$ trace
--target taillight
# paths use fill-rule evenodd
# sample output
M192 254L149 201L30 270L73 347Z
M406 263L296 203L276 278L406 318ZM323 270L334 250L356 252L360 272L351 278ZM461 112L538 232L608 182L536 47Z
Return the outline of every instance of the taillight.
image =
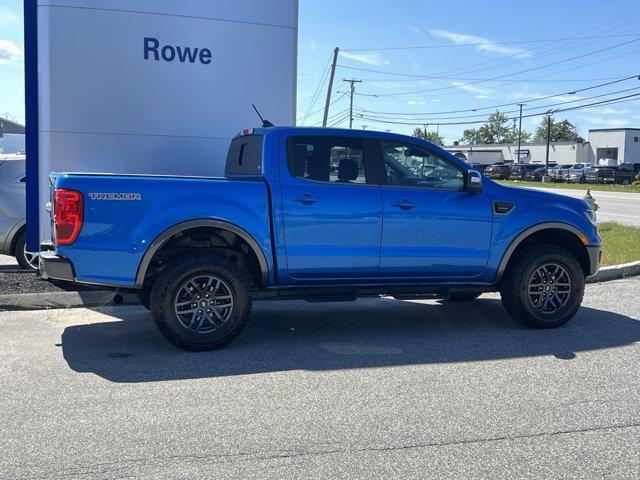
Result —
M54 243L61 245L68 245L73 243L77 238L83 225L83 197L81 192L74 190L69 190L56 188L54 191L54 207L53 211L54 229Z

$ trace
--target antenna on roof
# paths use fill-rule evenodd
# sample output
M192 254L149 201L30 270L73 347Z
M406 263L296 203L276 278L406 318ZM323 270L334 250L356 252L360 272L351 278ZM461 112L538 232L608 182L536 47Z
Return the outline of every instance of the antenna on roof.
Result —
M257 108L253 103L252 106L255 111L259 117L262 122L262 127L265 128L274 127L274 125L269 121L264 119L260 113Z

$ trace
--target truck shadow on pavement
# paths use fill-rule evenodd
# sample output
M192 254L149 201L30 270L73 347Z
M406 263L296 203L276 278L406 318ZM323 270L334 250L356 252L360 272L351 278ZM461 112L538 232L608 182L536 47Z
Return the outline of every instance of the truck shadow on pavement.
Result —
M311 304L303 302L255 302L253 315L244 332L231 344L218 351L195 353L182 351L167 342L157 331L146 310L139 307L110 309L106 321L67 327L62 334L63 355L70 368L77 372L89 372L114 382L146 382L217 377L295 370L333 370L458 362L467 362L550 355L569 361L581 352L628 345L640 340L640 321L620 314L583 307L569 324L554 330L534 330L519 326L506 314L499 300L482 298L472 303L454 304L420 303L387 299L367 298L352 303L332 304Z

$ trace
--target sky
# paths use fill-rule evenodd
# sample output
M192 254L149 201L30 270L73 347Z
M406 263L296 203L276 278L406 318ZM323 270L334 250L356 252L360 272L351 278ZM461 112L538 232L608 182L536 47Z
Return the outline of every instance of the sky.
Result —
M299 10L297 124L320 125L326 92L329 66L334 47L340 47L329 115L329 126L348 127L349 86L343 79L354 78L363 81L355 84L353 127L409 133L418 125L440 132L447 144L459 139L464 129L477 127L497 105L512 118L518 115L517 103L524 103L523 130L533 132L540 121L540 114L552 109L575 107L640 93L640 80L623 78L640 75L640 4L635 0L609 1L604 9L602 1L586 0L504 2L495 0L474 1L386 0L300 0ZM0 0L0 115L24 123L22 0ZM570 119L585 138L591 128L640 127L640 100L639 96L554 114L557 119Z

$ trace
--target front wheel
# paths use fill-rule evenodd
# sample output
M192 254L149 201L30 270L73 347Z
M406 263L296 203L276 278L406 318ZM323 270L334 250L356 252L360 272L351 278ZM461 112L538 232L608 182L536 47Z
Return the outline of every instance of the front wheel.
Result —
M222 256L214 255L200 254L179 259L163 271L151 290L150 306L153 319L162 334L172 343L182 349L194 351L214 350L230 342L242 331L250 315L251 307L251 299L242 274L232 263Z
M534 328L556 328L568 322L576 313L582 301L585 283L584 274L577 259L569 250L553 245L533 245L518 256L509 267L502 280L500 290L503 305L507 311L516 321Z

